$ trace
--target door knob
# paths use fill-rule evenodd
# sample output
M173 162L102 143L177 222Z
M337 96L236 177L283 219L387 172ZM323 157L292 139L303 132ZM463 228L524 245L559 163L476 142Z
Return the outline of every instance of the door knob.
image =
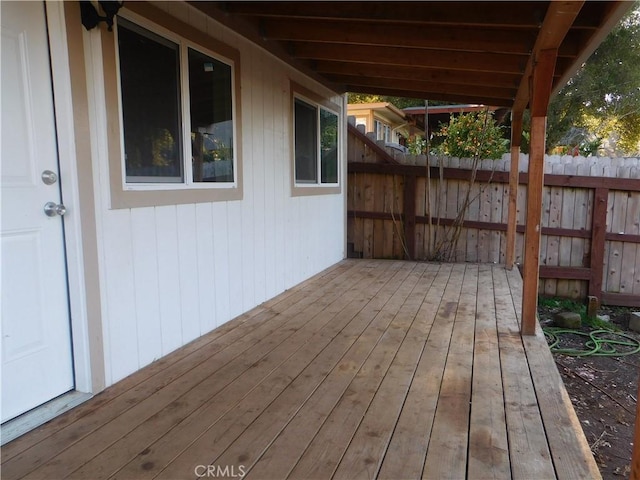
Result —
M62 216L66 214L66 207L62 204L57 204L54 202L47 202L44 207L44 211L46 215L50 217L54 217L57 215Z
M44 170L41 175L41 178L43 182L47 185L51 185L56 183L58 178L56 173L53 172L49 170Z

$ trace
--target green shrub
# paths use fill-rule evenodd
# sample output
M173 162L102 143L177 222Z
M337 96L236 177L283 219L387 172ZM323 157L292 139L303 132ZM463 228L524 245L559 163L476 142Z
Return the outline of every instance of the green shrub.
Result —
M497 125L492 112L486 111L473 112L451 117L448 125L441 124L440 129L434 134L438 137L442 137L442 142L433 148L436 154L462 158L499 159L508 151L509 140L504 137L503 128Z

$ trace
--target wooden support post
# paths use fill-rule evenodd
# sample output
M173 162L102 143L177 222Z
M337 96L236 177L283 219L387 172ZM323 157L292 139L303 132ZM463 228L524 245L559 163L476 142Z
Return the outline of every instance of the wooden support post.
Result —
M539 258L541 234L542 197L543 185L545 144L546 117L531 117L531 147L530 151L527 193L527 210L525 232L523 286L522 321L521 330L522 334L529 335L535 334L535 327L539 278Z
M590 262L590 275L588 293L590 296L597 297L600 301L602 294L603 269L604 259L607 209L608 197L608 189L604 188L596 188L594 192L594 202L591 231Z
M404 175L404 182L403 211L404 232L406 248L405 254L408 260L413 260L415 257L415 235L416 213L416 176L412 175Z
M531 139L528 178L527 197L527 210L525 232L523 285L522 317L521 332L524 335L534 335L536 327L539 274L542 207L542 199L544 171L546 124L546 117L558 49L540 50L536 59L536 63L533 69L532 84L532 92L530 104L531 110Z
M506 249L505 260L506 268L512 270L515 260L515 247L517 220L517 200L519 171L519 159L522 134L522 122L523 112L512 112L511 139L511 152L509 180L509 192L508 215L506 238Z

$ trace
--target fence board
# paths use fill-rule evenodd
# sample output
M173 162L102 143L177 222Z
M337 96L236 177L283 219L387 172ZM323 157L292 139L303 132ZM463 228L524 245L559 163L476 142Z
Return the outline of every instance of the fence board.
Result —
M637 246L635 264L636 272L632 294L635 296L640 296L640 272L638 271L640 264L640 247Z
M395 218L395 223L397 227L395 230L393 245L394 258L402 259L405 255L404 228L404 224L402 219L403 203L402 193L404 188L402 181L402 177L395 175L393 177L393 196L394 206L393 210Z
M478 261L478 229L468 227L466 237L466 250L467 254L466 261L474 262ZM480 193L480 187L478 183L474 183L470 189L470 198L473 199L468 210L468 219L474 221L479 221L480 217L480 207L479 203Z
M485 184L480 187L480 209L479 220L485 222L491 221L491 189ZM489 231L483 229L478 232L478 261L484 263L489 262Z
M609 194L609 207L607 224L608 226L608 232L620 233L624 232L626 217L627 204L626 200L627 196L626 192L618 191L611 191ZM623 242L613 241L609 241L609 246L608 269L607 278L604 290L608 292L621 293L620 289L621 279L622 260Z
M423 177L416 179L416 199L415 197L416 206L415 210L417 216L425 216L427 199L426 198L427 192L426 185L427 179ZM426 224L416 224L415 229L415 251L416 259L426 259L427 228Z
M353 252L362 252L362 219L348 216L347 221L347 234L348 242L353 243ZM349 177L347 205L348 211L361 210L359 202L360 202L362 190L360 186L360 174L353 174Z
M502 190L497 183L490 186L491 194L491 208L490 221L493 222L500 223L502 219L502 209L503 205ZM489 262L496 263L500 262L501 242L502 232L498 231L491 231L489 235Z
M624 243L623 246L620 288L620 293L627 294L633 293L634 284L634 280L640 273L640 268L635 263L636 253L637 255L638 244L628 243ZM632 198L635 196L630 192L620 192L626 195L626 219L624 233L628 235L638 234L640 230L640 198ZM636 197L640 196L636 193ZM625 167L629 170L631 168Z
M384 220L377 219L373 221L373 258L383 258L384 239L385 235L384 224ZM373 211L378 212L384 212L384 188L386 176L375 175L372 180L373 190Z
M586 189L575 189L575 202L573 224L573 230L587 231L587 214L589 199L589 191ZM587 265L587 251L586 247L588 240L581 238L572 238L571 260L570 265L576 267L583 267ZM572 290L574 298L584 298L587 294L587 284L583 281L574 280L572 283Z
M504 184L501 189L502 193L502 216L500 220L501 223L506 224L508 223L509 199L509 189L508 184ZM507 248L506 243L506 232L501 239L501 247L500 252L499 263L504 264L506 261L506 252Z
M549 190L549 197L550 201L549 208L549 222L548 226L551 228L561 228L562 212L563 189L559 187L551 187ZM560 236L550 234L547 238L547 248L546 257L548 266L559 266L560 244ZM547 290L545 290L545 294L553 294L558 291L558 281L554 279L549 279L545 282ZM554 168L559 167L557 163Z
M374 224L372 219L365 219L363 222L363 258L373 258L373 246ZM364 202L363 206L365 211L373 211L374 201L374 190L372 182L374 175L365 175L362 180L363 183L362 188L364 192Z

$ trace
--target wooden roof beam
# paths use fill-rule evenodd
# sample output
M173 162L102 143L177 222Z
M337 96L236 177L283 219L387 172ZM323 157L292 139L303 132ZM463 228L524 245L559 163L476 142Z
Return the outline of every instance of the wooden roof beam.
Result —
M290 22L272 19L264 19L260 21L263 38L274 40L319 42L328 43L410 47L481 52L528 54L533 46L536 36L536 31L508 30L495 30L484 28L473 28L429 27L410 25L385 25L370 23L343 21L323 22L302 19Z
M461 85L493 86L513 89L518 87L520 75L516 74L506 74L496 75L492 72L475 72L471 75L465 71L445 69L436 69L419 66L414 67L382 65L371 63L356 63L333 61L318 61L313 64L314 70L322 74L351 75L356 75L374 78L381 78L401 80L414 80Z
M526 67L529 55L484 53L480 52L470 52L450 51L416 48L408 48L384 46L344 45L310 42L291 42L288 49L294 57L301 59L353 62L362 63L374 63L382 65L408 66L465 71L522 74ZM566 67L572 62L566 58L560 58L557 63Z
M577 17L585 1L565 0L551 2L547 11L544 21L537 38L531 55L528 62L513 105L513 110L518 112L524 110L529 103L530 97L530 90L529 83L533 70L535 60L542 50L546 50L553 49L557 52L563 41Z
M506 13L503 2L474 3L470 2L434 2L424 5L419 5L414 2L390 2L367 2L365 9L362 2L343 2L337 3L317 2L221 2L222 8L229 13L248 16L302 18L331 21L347 18L353 21L379 21L403 23L419 23L427 25L454 25L522 28L538 28L543 20L546 4L539 2L517 2Z

